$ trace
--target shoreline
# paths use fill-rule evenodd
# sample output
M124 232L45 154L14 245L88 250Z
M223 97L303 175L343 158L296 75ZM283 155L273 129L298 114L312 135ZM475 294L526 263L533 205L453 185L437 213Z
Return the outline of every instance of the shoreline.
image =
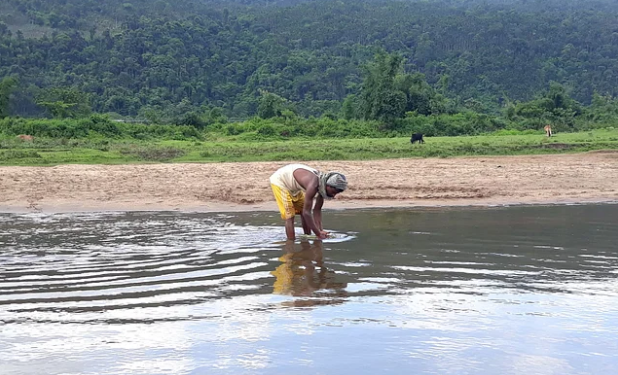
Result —
M279 212L275 202L256 205L232 204L219 203L210 205L190 207L183 207L163 205L97 205L93 204L88 206L71 204L41 205L27 207L7 205L0 205L0 214L18 214L37 213L50 214L91 213L138 212L169 212L192 213L228 213L251 212ZM365 210L380 209L384 210L397 209L420 209L418 210L449 208L481 208L514 207L546 206L618 204L618 199L571 199L567 200L547 201L489 201L479 202L457 201L424 202L385 200L358 202L351 201L333 202L323 208L323 212L346 210Z
M593 204L618 203L618 152L590 152L577 154L463 157L451 158L409 158L360 161L320 161L303 163L324 171L332 170L344 173L350 182L349 188L334 200L324 202L324 211L346 209L448 207L482 207L528 205ZM269 176L278 168L289 162L250 162L246 163L202 163L106 165L64 165L45 167L0 167L0 213L17 213L38 212L42 213L144 211L209 212L225 212L278 211L268 181Z

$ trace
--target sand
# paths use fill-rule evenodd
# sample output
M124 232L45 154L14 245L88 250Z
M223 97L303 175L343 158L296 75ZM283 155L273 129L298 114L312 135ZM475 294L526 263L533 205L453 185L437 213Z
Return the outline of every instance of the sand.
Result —
M385 207L476 206L532 204L557 204L618 201L618 152L605 151L574 154L524 156L436 158L419 159L413 158L366 161L318 161L304 163L324 171L335 170L344 173L349 181L349 189L333 200L325 203L324 210L337 209ZM252 162L248 163L207 163L116 165L65 165L49 167L0 167L0 213L30 212L169 211L202 212L277 211L268 180L269 176L279 167L288 162Z

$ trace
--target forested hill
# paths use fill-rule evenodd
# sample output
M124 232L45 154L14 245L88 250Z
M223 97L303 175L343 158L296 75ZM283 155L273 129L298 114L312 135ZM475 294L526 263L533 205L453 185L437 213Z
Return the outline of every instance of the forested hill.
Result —
M594 92L615 97L618 93L618 2L605 0L590 1L568 0L522 0L346 1L240 0L231 1L203 0L3 0L0 4L0 80L9 76L18 79L11 96L10 113L20 115L39 115L44 113L36 101L58 88L68 88L89 96L93 111L135 116L151 111L169 114L216 107L232 118L245 118L256 113L260 94L268 91L294 103L298 113L304 116L338 112L346 97L359 93L362 82L362 65L371 61L378 50L402 54L406 73L422 72L430 86L457 104L472 99L481 103L484 110L496 110L504 100L529 100L549 87L551 80L562 84L573 99L589 103Z

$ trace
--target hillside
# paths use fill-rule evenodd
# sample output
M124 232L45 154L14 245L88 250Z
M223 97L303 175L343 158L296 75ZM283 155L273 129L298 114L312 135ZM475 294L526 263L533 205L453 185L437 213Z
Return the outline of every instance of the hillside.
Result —
M0 4L0 77L16 77L19 83L12 95L10 113L24 116L38 116L46 112L34 102L47 90L58 87L69 87L89 97L93 111L143 117L153 111L170 115L218 108L231 118L242 119L256 114L260 92L271 92L294 104L297 112L304 116L337 113L346 97L359 93L362 82L362 67L380 50L402 54L406 73L423 73L429 84L459 105L472 99L480 103L480 111L495 112L507 101L530 100L548 88L551 80L562 84L573 99L589 104L594 92L615 97L618 93L618 3L607 1L423 1L231 1L65 0L8 0Z

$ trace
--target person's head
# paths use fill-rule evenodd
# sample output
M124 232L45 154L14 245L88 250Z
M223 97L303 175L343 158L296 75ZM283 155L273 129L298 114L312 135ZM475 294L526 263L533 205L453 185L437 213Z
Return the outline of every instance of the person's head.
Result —
M327 181L326 179L325 189L326 193L329 198L333 198L338 194L346 190L347 186L347 182L346 178L343 174L336 172L330 172Z

